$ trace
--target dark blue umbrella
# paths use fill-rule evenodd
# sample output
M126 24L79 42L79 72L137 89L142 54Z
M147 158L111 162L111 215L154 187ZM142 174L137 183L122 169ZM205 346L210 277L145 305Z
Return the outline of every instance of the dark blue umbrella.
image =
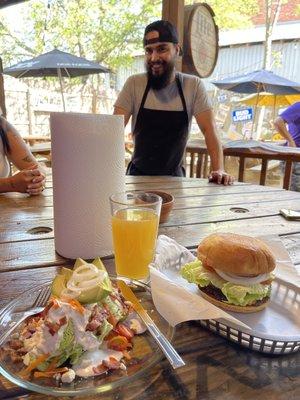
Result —
M238 93L255 93L266 92L274 94L281 94L285 95L290 94L300 94L300 83L294 82L275 74L271 71L269 71L262 69L245 74L229 78L227 78L217 81L212 81L212 83L221 89L229 90Z
M105 73L110 71L109 69L99 64L81 57L78 57L68 53L55 49L51 51L28 60L22 61L10 67L4 69L3 73L18 78L55 76L59 77L61 88L62 97L64 110L65 110L65 104L63 94L62 77L69 77L69 78L92 74L99 73Z

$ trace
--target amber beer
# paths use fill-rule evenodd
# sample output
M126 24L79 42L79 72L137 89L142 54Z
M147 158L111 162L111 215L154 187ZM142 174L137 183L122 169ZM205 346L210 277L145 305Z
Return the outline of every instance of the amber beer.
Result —
M152 261L154 256L158 227L161 204L161 199L158 195L143 193L128 193L124 194L118 194L111 196L112 220L112 229L115 257L116 271L118 275L125 276L134 279L146 279L149 274L149 265Z

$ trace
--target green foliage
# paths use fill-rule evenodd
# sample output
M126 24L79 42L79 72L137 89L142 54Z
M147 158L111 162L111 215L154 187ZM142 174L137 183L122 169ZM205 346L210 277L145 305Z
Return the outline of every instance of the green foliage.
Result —
M15 26L11 28L0 17L0 52L5 66L33 57L56 48L97 62L106 65L113 70L117 70L121 66L127 66L131 64L133 54L142 50L142 39L144 27L150 22L161 17L162 0L33 0L28 3L24 3L25 10L21 27ZM250 16L255 14L257 10L257 0L207 0L206 2L211 5L216 15L216 21L221 29L240 28L250 25ZM92 75L88 78L84 77L65 81L65 86L81 83L92 93L98 93L102 77L98 75ZM186 5L197 2L185 0ZM30 81L30 86L36 83Z
M22 31L18 33L17 26L8 29L8 24L0 18L0 53L5 67L25 59L28 59L56 48L92 60L109 67L113 72L120 66L130 65L134 52L142 49L142 39L144 27L153 20L161 17L161 0L54 0L50 2L43 0L32 0L27 6L23 16ZM101 85L102 77L98 75L88 77L65 80L65 86L81 83L90 91L98 94ZM27 83L34 86L34 80ZM47 79L54 82L58 80L51 78Z
M257 0L206 0L205 3L209 4L212 8L215 14L216 22L220 29L224 30L231 29L241 29L252 25L251 16L253 16L259 11L258 2ZM192 4L197 3L200 1L190 0L186 0L185 4Z
M141 1L131 0L61 0L50 2L50 9L42 0L33 2L25 18L33 22L33 28L29 35L35 55L55 47L109 66L114 69L129 62L132 52L141 48L142 32L146 24L154 18L159 18L160 10L160 1L146 0Z
M143 30L146 24L161 16L161 0L57 0L49 2L42 0L30 1L30 6L24 7L26 10L23 16L22 32L18 32L18 27L8 28L4 20L0 20L0 53L5 61L5 65L40 54L55 47L109 66L113 69L129 64L133 53L137 50L141 50L141 45ZM206 2L211 5L216 15L216 21L221 29L242 28L251 24L250 17L258 11L257 0L207 0ZM196 0L185 0L186 5L196 3Z

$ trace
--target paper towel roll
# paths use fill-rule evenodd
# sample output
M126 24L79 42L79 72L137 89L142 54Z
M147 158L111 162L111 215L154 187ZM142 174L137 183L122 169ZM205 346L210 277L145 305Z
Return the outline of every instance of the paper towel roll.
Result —
M109 196L114 193L125 190L125 158L124 135L124 122L122 116L81 114L73 113L50 113L50 123L52 147L52 157L54 212L55 246L56 251L61 255L68 258L83 258L87 259L99 256L105 256L113 253Z

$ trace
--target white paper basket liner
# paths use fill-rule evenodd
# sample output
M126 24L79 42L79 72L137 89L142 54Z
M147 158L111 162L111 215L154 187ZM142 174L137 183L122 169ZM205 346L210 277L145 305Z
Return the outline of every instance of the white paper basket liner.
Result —
M162 235L158 237L155 260L150 266L150 274L152 294L154 303L157 309L164 318L173 326L185 321L194 320L206 320L210 319L222 321L223 323L240 328L244 331L250 333L256 331L260 328L264 332L264 336L274 336L272 333L274 326L278 320L278 313L276 301L273 301L273 307L268 307L264 310L260 312L250 314L228 313L212 304L202 297L197 285L189 283L179 275L180 267L186 263L193 261L195 257L191 252L167 236ZM295 288L300 288L300 277L296 270L292 264L287 252L278 237L261 237L271 248L277 261L277 264L275 272L279 279L275 286L277 291L278 283L283 282L289 283ZM287 329L291 329L291 337L300 339L300 320L295 313L297 307L294 307L289 317L284 320L283 326L276 329L275 336L284 335ZM280 313L284 314L281 309Z

